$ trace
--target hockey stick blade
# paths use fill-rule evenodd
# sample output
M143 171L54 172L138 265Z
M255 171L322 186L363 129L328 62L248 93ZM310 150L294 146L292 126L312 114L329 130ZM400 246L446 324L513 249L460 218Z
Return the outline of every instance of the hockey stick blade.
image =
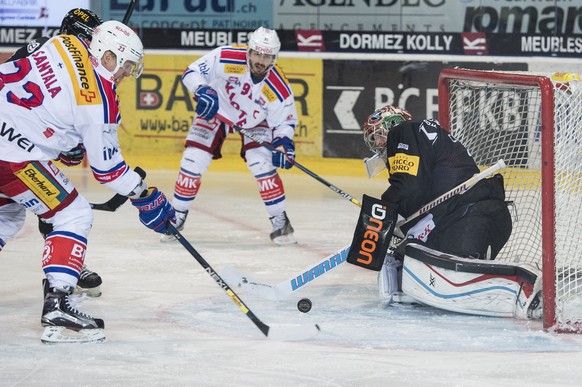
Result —
M248 274L242 272L236 268L231 266L225 266L221 272L223 278L233 287L263 299L274 301L278 301L286 297L278 294L273 286L260 282Z
M310 339L314 337L319 334L320 330L319 326L316 324L311 324L309 325L286 326L274 325L270 326L269 334L268 337L273 340L278 341L302 341Z
M91 208L97 210L110 212L114 212L124 204L128 199L128 197L120 194L115 194L112 198L105 202L96 204L94 203L90 203ZM139 174L142 179L146 178L146 173L143 169L139 167L135 167L134 171Z
M223 269L223 275L227 282L240 289L258 297L269 300L278 301L287 299L305 286L346 262L350 246L348 245L318 262L307 267L298 274L291 277L274 286L259 282L251 276L233 267L228 266Z
M181 234L172 224L168 224L167 229L195 259L218 285L267 338L276 340L299 341L310 339L320 332L320 327L316 324L296 326L280 326L272 327L262 322L238 296L230 287L228 284L210 265L186 239Z

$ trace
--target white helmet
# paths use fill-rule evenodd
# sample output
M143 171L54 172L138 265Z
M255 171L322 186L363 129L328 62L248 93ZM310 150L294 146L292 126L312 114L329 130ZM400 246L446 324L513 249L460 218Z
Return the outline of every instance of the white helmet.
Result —
M250 49L262 54L272 55L276 57L280 49L281 44L278 36L276 31L274 30L262 27L260 27L249 35L248 45Z
M112 74L115 74L123 65L131 67L127 69L131 75L137 78L140 76L143 69L143 64L142 60L144 55L143 45L140 39L132 29L120 22L112 20L103 23L95 28L90 46L90 51L93 56L100 60L106 51L110 51L116 55L117 59L117 65ZM125 63L131 61L133 65Z

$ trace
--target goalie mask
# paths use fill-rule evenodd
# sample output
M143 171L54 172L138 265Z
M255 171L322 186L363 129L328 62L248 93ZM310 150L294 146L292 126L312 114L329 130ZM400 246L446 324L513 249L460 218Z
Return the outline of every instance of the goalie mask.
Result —
M386 147L387 136L390 129L404 121L411 120L412 116L405 110L389 105L383 107L375 110L373 114L369 116L364 125L363 130L364 142L372 152L379 155L383 153Z
M90 45L90 53L100 61L106 51L110 51L116 55L116 67L112 72L114 75L122 67L132 76L136 78L140 76L143 69L143 64L142 60L144 55L143 45L140 39L132 29L120 22L111 20L103 23L94 29L93 38Z
M253 75L260 77L264 76L275 63L281 44L276 31L268 28L260 27L249 35L248 50L248 65Z
M80 8L76 8L69 11L65 16L62 21L59 33L62 34L67 34L76 36L90 42L92 38L94 28L103 23L103 20L91 10Z

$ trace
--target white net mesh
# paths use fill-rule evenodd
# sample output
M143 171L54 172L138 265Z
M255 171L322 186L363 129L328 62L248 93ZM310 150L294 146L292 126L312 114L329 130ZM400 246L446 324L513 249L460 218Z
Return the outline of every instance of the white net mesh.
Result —
M579 242L578 234L582 224L582 87L581 81L552 82L554 107L554 123L546 126L546 130L553 131L553 145L542 141L541 122L542 106L551 102L552 96L543 98L540 86L525 86L500 83L493 76L488 80L476 81L450 78L448 97L451 133L466 146L480 166L487 167L502 158L508 166L503 172L505 180L507 200L512 201L513 232L507 244L500 253L498 260L532 264L555 278L555 304L555 309L556 323L561 326L582 323L582 246ZM542 200L552 200L543 195L541 165L551 166L548 156L554 156L554 204L546 202L555 207L550 216L542 217ZM555 222L555 268L542 267L542 222ZM548 153L542 160L542 147L547 147Z

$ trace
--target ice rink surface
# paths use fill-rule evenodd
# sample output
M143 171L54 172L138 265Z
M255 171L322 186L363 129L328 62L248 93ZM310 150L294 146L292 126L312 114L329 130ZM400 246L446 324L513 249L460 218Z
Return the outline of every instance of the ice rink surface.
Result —
M40 342L42 298L40 261L43 245L33 214L28 214L25 229L0 252L0 386L184 386L539 386L582 385L582 336L543 333L540 322L460 315L423 307L397 307L385 305L377 295L376 273L345 264L310 284L287 301L268 301L241 291L237 294L264 323L275 326L293 326L318 323L322 333L303 343L268 340L179 243L160 244L158 235L140 225L135 208L127 204L114 213L96 212L85 263L104 278L102 297L84 300L81 310L105 320L107 341L99 344L44 345ZM271 226L250 173L210 172L204 176L201 190L192 207L183 234L217 272L229 264L273 286L350 243L360 209L306 174L282 174L288 198L288 212L299 244L278 248L268 238ZM386 187L385 178L323 177L359 200L363 193L378 197ZM90 202L104 202L114 193L94 182L85 170L75 169L66 172ZM150 171L147 180L171 196L176 171ZM313 303L312 311L302 315L295 306L300 297L309 297Z

